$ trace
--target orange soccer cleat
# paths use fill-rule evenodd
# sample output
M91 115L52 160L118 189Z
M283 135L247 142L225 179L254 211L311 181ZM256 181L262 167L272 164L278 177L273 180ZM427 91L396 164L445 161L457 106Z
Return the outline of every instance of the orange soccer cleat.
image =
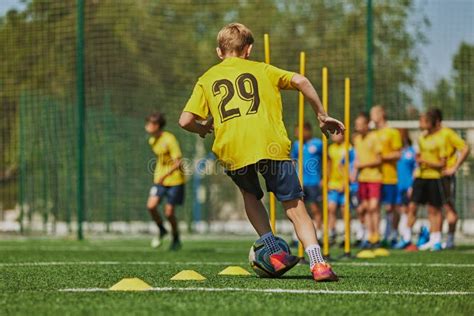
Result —
M315 281L319 282L328 281L338 281L338 277L337 276L333 271L331 266L327 263L318 263L313 266L312 270L312 274Z

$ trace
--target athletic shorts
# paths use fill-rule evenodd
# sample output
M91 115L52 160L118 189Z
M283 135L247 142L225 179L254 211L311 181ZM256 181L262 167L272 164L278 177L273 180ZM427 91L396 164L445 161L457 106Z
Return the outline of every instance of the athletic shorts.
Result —
M149 195L151 196L158 197L161 199L166 198L167 204L174 205L182 205L184 201L184 184L179 185L175 186L165 186L156 184L151 187Z
M256 196L256 198L260 200L264 195L259 182L258 173L262 175L265 181L267 190L269 192L273 192L279 201L288 201L305 197L299 181L296 170L292 161L288 160L283 161L269 160L262 160L258 162L233 171L226 171L227 175L232 179L237 186L243 190Z
M359 182L359 187L358 194L359 200L360 202L371 199L376 199L380 200L381 196L381 189L382 185L381 183L371 182Z
M356 210L359 205L359 201L358 192L356 191L351 191L350 194L350 206L351 210Z
M337 206L341 206L344 205L345 201L344 191L341 192L336 190L330 190L328 193L328 203L333 203L337 205Z
M398 189L396 184L382 184L382 204L391 205L395 205L397 201L397 197Z
M405 188L399 187L397 189L397 197L396 204L399 205L408 205L410 201L410 197L408 196L408 192L409 188Z
M456 189L456 179L455 175L451 175L453 176L446 176L442 177L443 187L445 195L446 202L454 205L455 201Z
M411 198L411 202L424 205L424 204L428 204L436 207L440 207L445 203L445 198L442 180L440 179L426 179L416 178L413 185L413 193Z
M317 185L311 186L303 186L304 196L304 198L305 202L312 203L316 203L321 202L321 190L319 186Z

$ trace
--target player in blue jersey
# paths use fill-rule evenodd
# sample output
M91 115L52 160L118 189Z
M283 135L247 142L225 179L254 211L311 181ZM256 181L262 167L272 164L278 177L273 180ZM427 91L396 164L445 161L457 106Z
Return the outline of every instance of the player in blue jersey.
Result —
M312 136L312 127L309 122L305 122L303 126L303 180L304 200L309 206L313 221L318 234L321 232L321 220L322 222L321 212L318 204L321 202L321 178L322 144L321 139ZM299 146L299 142L295 141L292 146L291 153L291 157L297 164L298 158ZM298 138L298 127L295 128L295 137Z
M398 211L401 215L400 220L400 227L405 227L407 224L407 209L412 193L414 178L414 174L416 167L416 151L412 144L412 140L411 140L407 129L399 129L402 140L403 146L400 159L397 163L398 182L397 187L397 201ZM393 247L398 248L404 248L406 242L402 239Z

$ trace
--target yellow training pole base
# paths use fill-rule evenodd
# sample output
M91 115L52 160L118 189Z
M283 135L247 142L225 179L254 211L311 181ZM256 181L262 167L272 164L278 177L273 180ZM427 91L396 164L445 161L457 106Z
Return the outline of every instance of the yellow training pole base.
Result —
M120 281L108 289L111 291L146 291L152 289L152 287L148 284L142 280L138 278L125 278Z

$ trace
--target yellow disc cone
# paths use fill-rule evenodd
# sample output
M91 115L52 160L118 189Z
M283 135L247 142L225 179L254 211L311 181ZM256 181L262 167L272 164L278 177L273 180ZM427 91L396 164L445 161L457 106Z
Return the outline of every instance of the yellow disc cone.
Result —
M171 280L185 280L183 281L189 280L193 280L197 281L206 280L206 278L197 272L193 270L183 270L171 278Z
M385 257L390 255L390 253L387 249L383 248L378 248L373 251L375 255L375 256L380 257Z
M372 259L376 257L373 251L369 250L361 250L356 256L356 258L365 259Z
M152 287L148 284L142 280L138 278L125 278L120 281L111 287L110 286L109 290L114 291L144 291L152 289Z
M217 274L221 275L238 276L246 276L251 274L246 270L239 266L229 266Z

